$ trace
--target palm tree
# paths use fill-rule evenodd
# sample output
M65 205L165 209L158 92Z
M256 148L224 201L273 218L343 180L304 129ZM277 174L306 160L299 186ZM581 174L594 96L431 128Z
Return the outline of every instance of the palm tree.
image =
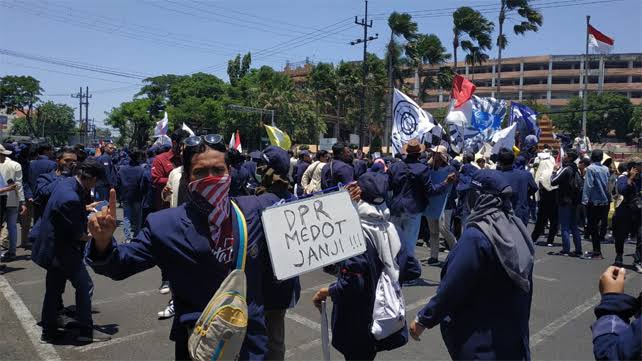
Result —
M471 66L472 80L474 80L475 70L475 65L481 65L489 60L489 56L485 53L478 47L473 46L468 49L468 53L465 58L465 63Z
M501 67L502 51L507 46L508 42L503 30L504 23L510 14L516 12L523 20L519 23L514 25L513 32L517 35L522 35L529 31L537 32L543 23L543 15L538 11L530 6L529 0L501 0L499 19L499 32L497 40L498 51L497 66L498 64L497 92L499 97L501 90Z
M415 70L415 84L416 94L420 103L422 102L425 95L425 91L432 83L429 81L419 82L420 68L424 65L429 65L436 66L444 63L452 56L446 50L438 36L434 34L421 34L407 44L405 51L410 64ZM426 77L433 77L427 73Z
M466 50L471 48L476 42L478 48L483 51L491 49L492 45L491 34L494 29L494 23L485 18L480 12L468 7L459 7L453 14L453 46L454 68L457 69L457 49L461 46ZM470 40L461 40L466 34Z
M416 36L418 27L416 22L412 21L412 18L410 14L393 12L388 19L388 24L391 31L390 41L388 45L387 58L389 73L390 86L393 87L393 73L400 73L396 68L399 64L401 53L399 46L396 41L397 38L402 37L407 41L413 40Z

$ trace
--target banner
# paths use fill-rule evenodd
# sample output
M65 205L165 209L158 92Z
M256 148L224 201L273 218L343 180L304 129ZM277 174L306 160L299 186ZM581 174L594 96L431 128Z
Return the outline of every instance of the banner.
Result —
M329 265L365 252L366 245L362 230L359 216L351 200L347 191L338 191L321 196L304 199L269 208L262 212L262 221L269 252L275 275L278 280L284 280Z
M425 136L435 125L432 115L426 112L417 105L413 100L397 89L395 89L393 103L393 121L391 138L392 142L392 151L393 155L401 152L402 146L412 139L418 139L423 143L426 141ZM432 137L430 139L432 143Z
M166 135L168 130L168 116L167 112L164 112L164 117L158 122L157 123L154 129L154 136L156 137Z

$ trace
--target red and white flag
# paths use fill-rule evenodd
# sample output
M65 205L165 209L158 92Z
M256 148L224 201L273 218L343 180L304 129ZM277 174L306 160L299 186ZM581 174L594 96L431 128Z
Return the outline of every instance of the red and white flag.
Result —
M462 127L465 127L469 125L472 118L472 105L470 100L474 93L476 88L474 84L464 77L460 75L456 75L453 80L453 85L451 93L451 105L449 111L445 119L447 123Z
M611 50L614 44L614 39L607 36L592 26L588 24L589 41L589 45L595 52L603 54L608 54Z
M453 80L453 85L451 93L451 97L455 100L454 108L459 108L467 101L471 98L476 89L475 85L463 76L459 75L456 75Z
M230 140L229 145L229 149L235 149L239 151L240 152L242 152L242 148L241 144L240 135L239 131L237 129L236 133L233 133Z

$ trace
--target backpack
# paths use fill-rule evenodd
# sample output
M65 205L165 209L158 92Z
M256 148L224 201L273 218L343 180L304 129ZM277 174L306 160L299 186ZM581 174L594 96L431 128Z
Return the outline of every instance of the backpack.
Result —
M394 334L406 326L405 317L405 303L398 280L392 280L386 272L382 271L378 280L375 292L375 297L373 309L371 332L374 338L378 341L382 340Z
M583 189L583 181L581 176L578 171L571 168L571 173L569 181L569 190L570 196L574 203L578 203L581 201L581 197Z
M239 237L237 251L236 266L221 284L198 319L188 341L188 347L191 359L200 361L221 360L237 360L245 337L248 322L248 310L246 300L247 283L244 271L246 261L247 243L247 226L245 218L237 204L232 200L233 214L238 225Z

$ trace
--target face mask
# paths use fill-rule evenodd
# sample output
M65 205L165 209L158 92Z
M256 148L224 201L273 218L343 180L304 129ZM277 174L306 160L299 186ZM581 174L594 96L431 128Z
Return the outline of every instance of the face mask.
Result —
M72 176L76 166L75 162L70 164L67 164L63 165L60 171L61 175L61 176L68 177Z
M215 243L219 241L221 225L226 218L227 220L229 213L229 205L228 198L231 180L228 174L223 176L209 176L189 183L188 186L189 191L204 199L213 208L207 217L210 225L211 238Z

